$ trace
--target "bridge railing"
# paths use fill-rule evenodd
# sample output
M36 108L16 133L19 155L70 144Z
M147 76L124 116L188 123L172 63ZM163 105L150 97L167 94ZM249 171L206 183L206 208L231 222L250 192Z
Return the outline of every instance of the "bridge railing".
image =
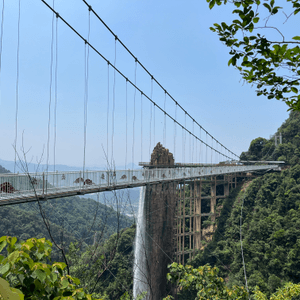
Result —
M91 190L97 188L101 189L119 187L123 188L144 185L148 183L157 183L165 181L172 181L197 178L239 172L245 172L268 169L277 169L278 165L243 166L235 165L237 166L195 167L149 169L98 171L86 171L36 173L22 174L0 174L0 199L7 198L11 195L13 197L31 194L41 197L59 192L61 193L74 191L85 194Z

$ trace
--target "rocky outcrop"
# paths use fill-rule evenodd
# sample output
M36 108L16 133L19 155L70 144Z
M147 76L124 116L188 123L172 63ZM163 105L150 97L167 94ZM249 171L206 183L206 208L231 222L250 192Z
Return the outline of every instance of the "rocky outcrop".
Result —
M168 270L167 266L171 263L174 255L174 226L175 210L177 199L176 190L177 186L176 183L163 183L165 184L150 185L146 187L145 207L147 239L146 243L147 253L147 260L150 289L150 295L148 295L147 299L155 300L163 298L169 294L172 294L172 287L166 278ZM174 165L174 159L172 153L171 153L159 143L158 143L154 149L151 158L150 166L161 167L166 167Z
M168 149L163 147L161 144L162 143L157 143L157 144L153 150L151 157L150 165L152 166L159 167L167 167L174 166L174 158L172 153L170 153Z

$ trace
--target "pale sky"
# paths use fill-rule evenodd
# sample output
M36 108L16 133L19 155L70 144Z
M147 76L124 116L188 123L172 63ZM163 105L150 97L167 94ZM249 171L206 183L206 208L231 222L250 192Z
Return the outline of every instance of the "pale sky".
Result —
M259 137L269 138L288 116L287 107L284 103L256 96L255 89L242 81L238 71L232 67L228 67L229 51L209 29L212 24L230 20L232 16L229 8L221 7L209 11L207 1L131 0L103 1L89 0L90 5L145 67L192 117L223 144L237 154L247 150L252 139ZM113 156L117 166L132 162L149 161L149 153L157 142L161 142L173 152L177 162L205 162L205 153L199 154L200 144L189 140L188 134L182 142L182 131L178 126L175 131L173 121L166 121L166 142L164 138L164 116L155 109L155 137L153 106L143 97L137 92L135 96L135 120L133 116L134 90L127 83L127 157L126 152L126 81L119 75L114 76L113 68L109 69L109 87L107 63L90 49L89 60L87 119L86 166L102 166L106 163L107 141L107 121L109 126L108 161ZM50 90L50 73L52 12L39 0L22 0L20 24L18 120L18 131L17 148L19 152L23 140L26 151L31 147L28 157L40 157L44 151L44 163L46 163ZM56 163L80 167L83 162L85 75L85 44L62 21L58 19L57 56L56 60L55 39L56 29L54 25L54 45L51 113L50 118L50 139L49 164L54 162L54 101L55 65L57 60L57 107ZM15 120L16 111L18 0L5 0L2 53L0 119L0 160L14 160ZM116 66L133 82L135 77L135 62L118 43L115 51L115 39L91 13L90 42L113 64L116 54ZM82 0L55 0L55 8L79 33L88 38L88 9ZM136 72L136 84L146 95L151 96L151 78L138 66ZM164 92L153 84L153 100L164 108ZM166 109L175 117L175 105L167 96ZM292 20L284 25L287 32L296 27ZM177 120L184 124L184 114L177 111ZM112 122L113 99L115 99L115 123ZM109 116L107 120L108 87L109 91ZM187 126L192 130L192 123L187 122ZM194 127L195 132L199 137L199 129ZM47 2L52 6L53 0ZM278 20L280 27L283 21ZM203 132L201 138L205 139Z

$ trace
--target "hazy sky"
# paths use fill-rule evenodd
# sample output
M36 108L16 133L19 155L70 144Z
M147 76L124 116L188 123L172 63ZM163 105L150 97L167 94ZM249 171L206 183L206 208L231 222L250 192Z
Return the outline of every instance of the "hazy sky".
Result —
M117 165L132 162L149 161L149 152L158 141L163 142L174 153L176 161L206 161L205 152L199 155L200 144L182 134L182 130L171 121L166 120L166 130L164 124L164 116L155 108L155 124L153 106L128 84L126 98L126 80L114 72L93 50L89 50L88 69L88 95L85 89L85 61L87 54L85 44L61 20L55 21L52 34L52 13L40 0L21 0L19 60L19 80L17 85L18 0L5 0L3 39L2 50L0 120L0 159L14 160L13 146L15 138L16 94L18 89L18 128L17 149L19 153L23 141L26 150L30 149L28 157L40 157L43 152L44 164L49 153L49 163L54 162L54 141L55 99L57 99L56 122L56 163L78 166L83 164L84 118L84 100L87 95L87 117L86 166L102 166L105 162L108 148L108 161L113 156ZM227 65L229 57L228 50L208 28L214 23L231 20L230 8L222 7L210 10L206 1L132 0L102 1L88 0L92 7L120 39L149 71L192 117L229 149L238 154L248 149L250 141L259 136L269 138L288 116L287 107L284 103L256 96L255 88L243 83L237 70ZM146 95L151 96L151 79L138 65L135 72L135 62L100 22L91 13L89 41L113 64L116 59L116 66L131 80L136 82ZM55 10L88 40L89 11L82 0L55 0ZM171 100L153 83L152 95L154 100L184 124L185 118ZM51 89L49 152L47 152L50 90ZM201 130L187 121L187 126L199 136ZM290 31L295 27L292 21L285 24L285 30ZM53 39L53 59L51 65L51 45ZM57 97L55 97L55 82L57 82ZM110 138L107 144L107 130ZM52 84L50 79L52 65ZM206 138L202 131L202 139ZM54 2L49 0L51 7ZM57 77L55 74L57 62Z

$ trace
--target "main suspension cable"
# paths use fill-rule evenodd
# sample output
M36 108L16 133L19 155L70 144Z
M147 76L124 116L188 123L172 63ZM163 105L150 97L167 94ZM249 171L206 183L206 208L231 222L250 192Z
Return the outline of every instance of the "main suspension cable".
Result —
M139 88L131 81L118 69L112 65L110 64L109 60L104 57L96 48L89 43L88 44L88 45L114 69L125 79L127 79L130 84L134 87L136 91L142 92L143 91ZM148 96L144 94L144 96L156 106L164 113L172 120L176 122L180 127L188 133L191 134L197 139L208 147L211 148L211 146L206 144L204 141L200 140L197 136L193 135L190 131L176 120L169 114L166 112L158 105ZM59 15L59 18L76 34L82 39L86 41L81 34L77 31L63 18ZM49 9L56 13L56 12L45 0L41 0ZM215 138L208 133L203 127L194 120L195 123L203 129L206 133L208 135L213 138L216 142L218 142ZM236 156L239 157L236 155L224 146L222 147L226 148L228 152L232 153ZM190 115L184 110L186 116L190 117ZM231 157L227 156L228 159L231 159ZM136 58L136 63L137 65L138 61ZM173 98L168 94L171 99ZM177 106L181 108L179 104Z
M197 125L201 127L204 132L205 132L219 144L223 147L227 149L230 153L238 158L239 158L239 156L232 152L215 138L206 130L196 121L194 119L178 102L174 99L158 81L148 70L134 55L122 41L118 38L119 43L124 47L124 48L136 61L149 76L151 76L158 86L164 91L166 91L167 95L175 102L173 103L177 103L179 107L183 112L187 114L188 117L194 121ZM91 10L96 17L107 29L115 38L117 36L116 35L111 29L103 20L91 7L86 0L82 0ZM45 2L44 0L41 1Z

